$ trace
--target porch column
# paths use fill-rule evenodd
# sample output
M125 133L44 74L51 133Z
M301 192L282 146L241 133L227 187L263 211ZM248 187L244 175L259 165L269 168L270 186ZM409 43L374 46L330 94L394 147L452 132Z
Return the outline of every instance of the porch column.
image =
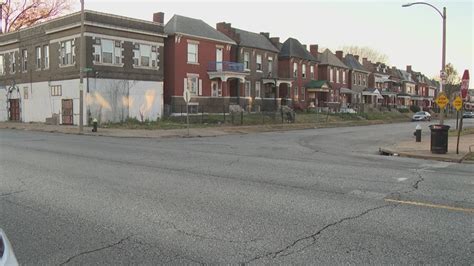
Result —
M222 81L222 96L225 97L230 95L229 91L228 90L227 81L223 80Z
M275 94L275 98L280 98L279 94L280 88L280 83L279 85L276 81L275 84L275 91L276 89Z

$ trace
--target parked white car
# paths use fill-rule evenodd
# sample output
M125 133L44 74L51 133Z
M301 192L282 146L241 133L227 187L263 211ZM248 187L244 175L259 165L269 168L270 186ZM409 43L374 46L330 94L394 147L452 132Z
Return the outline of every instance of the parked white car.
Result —
M412 121L431 121L431 116L429 112L424 111L420 111L420 112L415 113L412 118Z
M353 114L357 113L354 109L350 108L344 108L344 107L340 109L340 113L348 113Z
M12 247L6 236L5 232L1 229L0 230L0 266L17 266L19 265L17 260L13 252Z
M464 111L463 118L474 118L474 112L472 111L466 111L465 113Z

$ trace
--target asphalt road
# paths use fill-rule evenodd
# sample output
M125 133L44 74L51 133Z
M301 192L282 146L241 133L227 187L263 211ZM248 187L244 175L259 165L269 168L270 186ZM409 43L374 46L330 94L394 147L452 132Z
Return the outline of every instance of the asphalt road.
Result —
M185 139L144 139L99 137L7 130L0 130L0 226L7 232L20 264L198 264L202 263L299 264L473 264L474 165L447 163L377 155L378 147L411 138L415 123L322 129ZM426 136L428 123L422 123Z

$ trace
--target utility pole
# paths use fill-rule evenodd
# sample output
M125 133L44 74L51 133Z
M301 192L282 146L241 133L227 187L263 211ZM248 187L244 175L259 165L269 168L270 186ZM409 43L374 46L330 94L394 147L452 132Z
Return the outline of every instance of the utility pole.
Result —
M86 49L85 45L84 30L84 22L85 18L84 9L84 0L80 0L81 2L81 18L80 39L79 59L80 61L80 72L79 93L79 105L80 103L79 112L80 112L79 117L79 132L83 133L84 108L83 107L84 103L83 94L84 83L83 85L84 67L85 69L84 62Z
M5 0L0 0L0 34L3 34L3 5L5 4L4 1Z

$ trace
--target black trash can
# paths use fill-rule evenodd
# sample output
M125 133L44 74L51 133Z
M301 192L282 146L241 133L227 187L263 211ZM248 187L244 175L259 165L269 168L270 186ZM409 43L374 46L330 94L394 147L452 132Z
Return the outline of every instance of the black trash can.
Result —
M448 149L448 133L450 126L446 125L430 125L429 127L431 131L431 152L437 154L443 154L447 153Z

